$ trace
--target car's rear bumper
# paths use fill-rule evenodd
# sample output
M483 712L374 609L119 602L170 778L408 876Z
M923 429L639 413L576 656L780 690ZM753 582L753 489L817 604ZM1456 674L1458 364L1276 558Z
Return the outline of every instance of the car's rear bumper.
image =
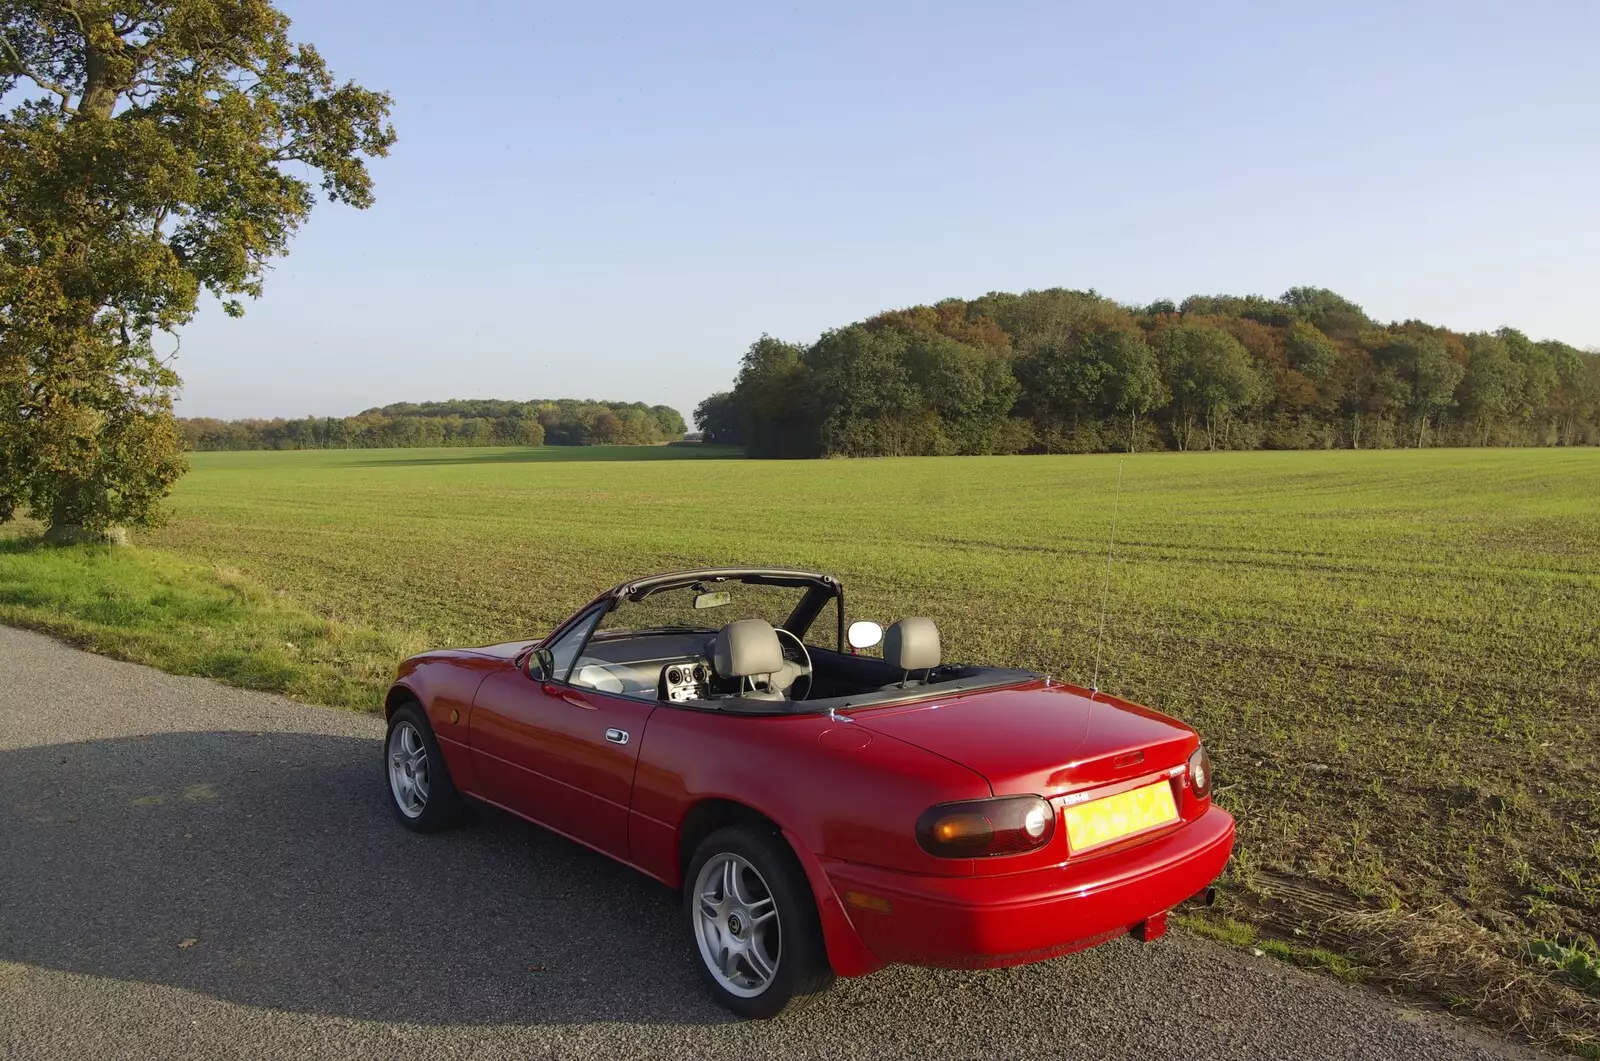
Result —
M987 968L1038 961L1090 946L1122 934L1205 889L1219 876L1231 853L1234 836L1233 818L1214 806L1201 817L1166 836L1125 851L1045 869L996 876L929 877L824 859L821 866L860 944L881 964L899 963L958 968Z

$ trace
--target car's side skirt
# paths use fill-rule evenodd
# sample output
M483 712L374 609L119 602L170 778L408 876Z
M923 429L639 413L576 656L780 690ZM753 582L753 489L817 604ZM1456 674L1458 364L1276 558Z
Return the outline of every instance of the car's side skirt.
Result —
M470 797L476 801L495 808L579 845L585 847L657 881L670 888L677 887L674 882L631 861L617 856L579 838L535 818L476 793L469 793Z

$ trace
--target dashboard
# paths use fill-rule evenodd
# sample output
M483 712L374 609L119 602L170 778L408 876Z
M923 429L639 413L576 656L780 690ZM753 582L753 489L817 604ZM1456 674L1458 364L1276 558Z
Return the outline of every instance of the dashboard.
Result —
M667 665L661 675L661 698L675 702L711 698L711 670L702 659Z
M591 641L575 664L570 680L575 685L613 693L679 701L710 698L712 671L705 654L710 634L698 633L655 634Z
M698 631L690 633L647 634L592 639L575 663L569 679L572 685L606 692L676 702L710 699L733 695L731 683L722 683L722 693L708 657L712 633ZM783 658L799 664L805 655L789 637L782 640Z

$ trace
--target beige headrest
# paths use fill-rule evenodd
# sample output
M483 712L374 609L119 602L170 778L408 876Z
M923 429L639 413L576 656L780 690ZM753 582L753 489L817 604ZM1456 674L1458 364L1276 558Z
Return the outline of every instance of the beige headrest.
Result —
M885 635L883 652L885 661L893 668L903 671L917 670L936 667L940 662L941 649L939 633L934 622L926 618L905 618L891 625Z
M727 678L741 678L767 675L780 669L784 662L778 636L770 624L763 619L753 618L729 623L718 632L713 645L713 666L718 675Z

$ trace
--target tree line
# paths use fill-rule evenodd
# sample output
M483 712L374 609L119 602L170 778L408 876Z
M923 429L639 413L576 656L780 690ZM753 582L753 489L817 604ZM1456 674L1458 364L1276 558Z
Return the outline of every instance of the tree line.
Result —
M177 425L186 449L204 451L524 445L650 445L682 439L687 427L679 411L664 405L569 399L519 401L483 399L391 404L343 418L258 419L226 420L207 418L182 418Z
M1354 303L1325 288L1294 288L1278 298L1220 295L1129 307L1090 291L1056 289L987 295L895 310L826 333L808 347L763 336L744 354L732 390L715 394L696 407L694 418L706 441L745 445L753 457L794 457L1218 449L1600 444L1600 354L1555 341L1535 341L1513 328L1467 335L1419 321L1379 324Z

